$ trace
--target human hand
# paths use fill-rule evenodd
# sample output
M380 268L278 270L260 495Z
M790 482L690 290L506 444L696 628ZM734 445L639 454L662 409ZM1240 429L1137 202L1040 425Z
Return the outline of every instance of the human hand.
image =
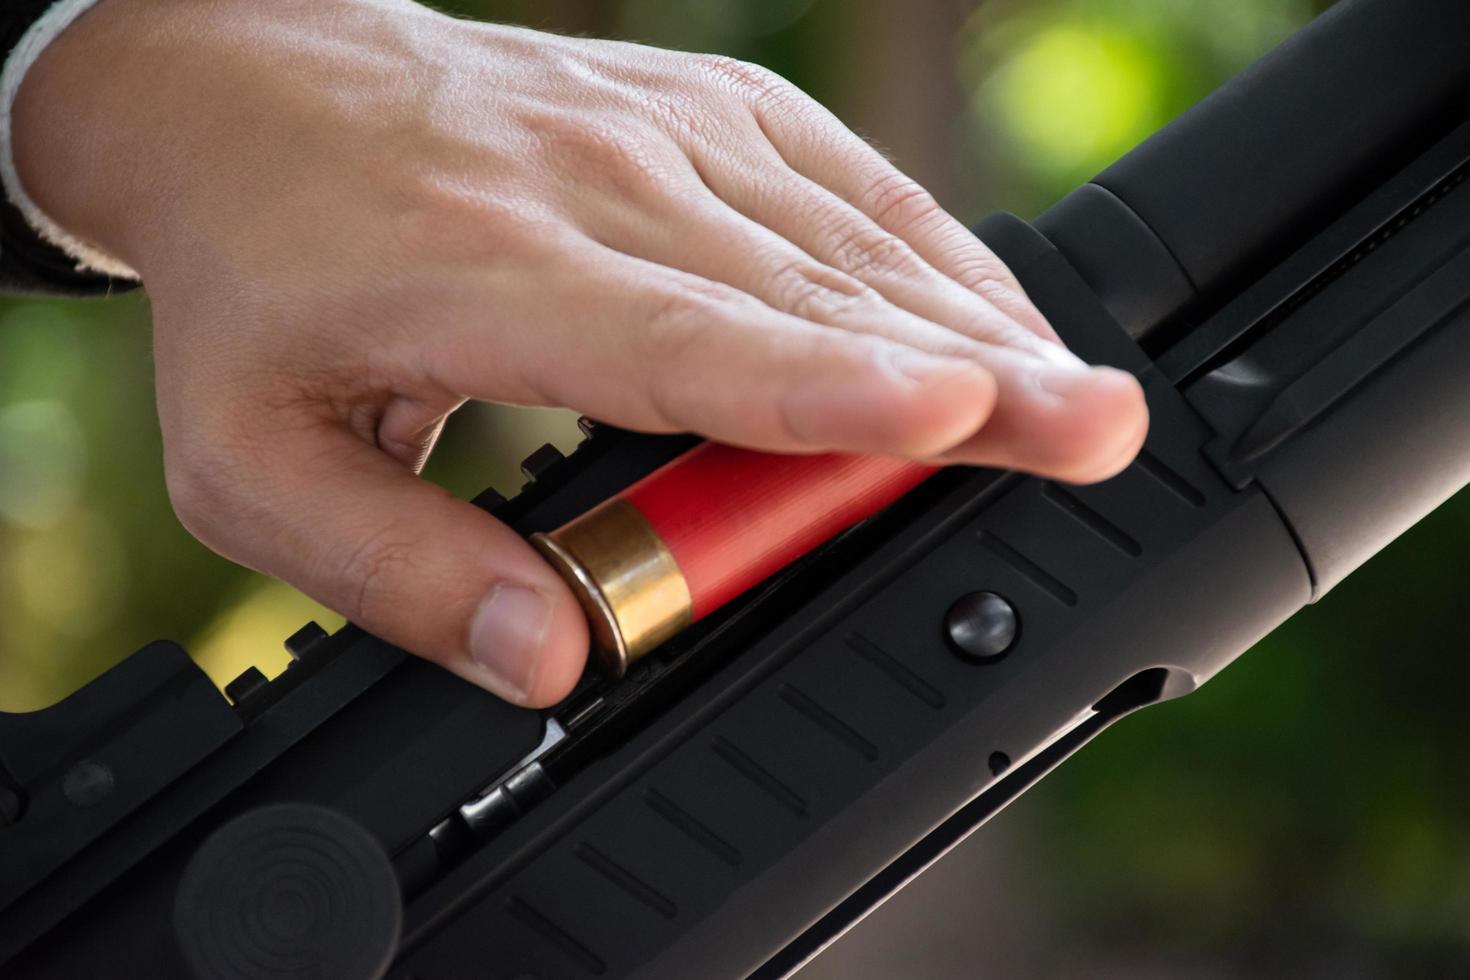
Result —
M815 103L766 70L727 59L459 21L403 0L104 0L48 49L20 89L13 128L20 179L30 195L59 225L138 270L153 301L158 402L170 495L184 525L220 554L290 582L375 633L507 698L534 707L556 702L576 683L587 649L586 621L566 587L521 538L488 516L416 477L447 415L468 399L569 407L620 426L651 431L690 430L728 443L781 452L845 451L1021 469L1083 483L1122 469L1139 449L1148 422L1139 385L1121 371L1087 368L1063 348L1002 263L929 197Z

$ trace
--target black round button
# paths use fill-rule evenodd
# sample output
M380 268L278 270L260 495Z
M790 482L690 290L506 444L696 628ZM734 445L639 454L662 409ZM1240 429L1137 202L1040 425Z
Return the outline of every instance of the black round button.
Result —
M185 870L175 896L174 921L177 939L193 980L262 980L285 977L374 980L385 975L397 948L402 918L400 890L391 862L377 841L359 824L341 813L317 806L289 803L266 806L247 813L218 828L196 851Z
M992 661L1004 655L1014 643L1019 629L1019 621L1014 609L1006 599L996 593L984 591L969 594L960 598L947 611L944 624L948 639L960 655L976 661Z
M115 786L115 779L110 769L101 763L89 760L78 763L66 772L62 781L63 796L74 805L80 807L91 806L101 802L111 795Z

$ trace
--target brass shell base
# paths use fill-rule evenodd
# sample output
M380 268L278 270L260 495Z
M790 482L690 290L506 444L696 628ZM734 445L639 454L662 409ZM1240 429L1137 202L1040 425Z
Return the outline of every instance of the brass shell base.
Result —
M592 636L592 652L600 668L612 677L621 677L629 665L692 622L692 601L688 585L668 548L640 511L623 499L613 498L548 534L531 535L531 542L569 584L588 618Z

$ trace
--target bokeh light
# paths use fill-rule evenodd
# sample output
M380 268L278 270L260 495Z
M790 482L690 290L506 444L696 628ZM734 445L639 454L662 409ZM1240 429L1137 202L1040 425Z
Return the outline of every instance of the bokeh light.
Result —
M72 638L105 640L105 631L128 600L126 553L116 530L104 515L92 509L78 508L47 528L23 534L8 555L10 583L26 612L46 629Z
M218 686L223 687L250 666L257 666L268 677L275 677L290 662L282 641L302 625L312 620L332 632L343 624L343 618L279 581L256 577L246 583L238 596L233 598L189 643L191 654Z
M1013 152L1050 178L1082 181L1132 146L1138 133L1155 129L1163 113L1160 103L1158 61L1137 38L1110 26L1084 23L1048 23L1023 40L974 92L980 113L998 123L1013 142Z
M58 400L20 402L0 407L0 519L25 527L42 528L56 523L73 507L81 491L86 461L84 436L68 406Z

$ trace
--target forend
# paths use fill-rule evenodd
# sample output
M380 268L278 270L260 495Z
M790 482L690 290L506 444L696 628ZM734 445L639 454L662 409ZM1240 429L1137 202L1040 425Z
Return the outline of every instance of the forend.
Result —
M1140 458L1117 478L1086 488L995 470L945 469L645 652L617 679L591 672L563 704L543 712L516 709L350 626L331 636L309 625L288 641L294 662L277 679L247 672L221 696L176 645L152 644L58 705L30 715L0 716L0 971L7 977L75 977L115 971L161 976L276 978L297 969L343 978L784 976L1081 745L1128 712L1191 691L1470 480L1470 118L1470 5L1460 0L1347 0L1032 224L1001 213L976 227L1080 356L1133 372L1146 389L1152 428ZM697 446L691 437L638 435L591 424L575 453L543 449L525 462L526 487L509 501L489 492L476 501L527 536L553 533ZM264 902L273 928L250 929Z

